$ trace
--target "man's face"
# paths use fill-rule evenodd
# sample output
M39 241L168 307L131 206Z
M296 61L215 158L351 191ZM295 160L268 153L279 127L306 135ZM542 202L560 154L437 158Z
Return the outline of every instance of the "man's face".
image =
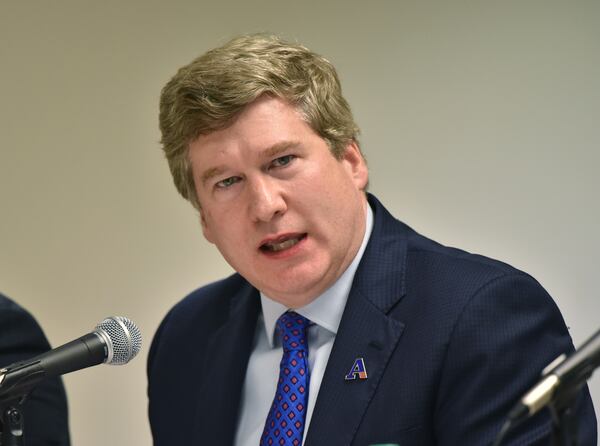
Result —
M332 155L326 142L313 131L295 108L279 98L261 97L246 108L230 127L199 137L191 143L189 153L201 214L203 231L207 240L215 244L228 263L259 290L288 307L297 308L307 304L332 285L351 263L363 240L367 202L364 192L368 178L367 167L355 143L349 143L340 161Z

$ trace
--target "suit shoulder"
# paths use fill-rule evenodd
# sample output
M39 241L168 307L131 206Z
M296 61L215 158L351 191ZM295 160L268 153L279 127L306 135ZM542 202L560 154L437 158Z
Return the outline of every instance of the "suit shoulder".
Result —
M372 241L372 252L379 256L384 256L388 262L406 262L405 266L407 277L442 280L447 280L457 283L465 281L484 282L503 275L520 274L524 273L503 262L455 248L445 246L420 234L410 227L390 214L373 196L369 196L369 201L373 209L375 218Z
M365 259L361 284L364 289L380 289L380 283L390 283L399 293L408 295L403 299L403 306L412 302L421 307L429 301L434 308L441 305L459 311L474 296L481 290L502 278L510 283L526 283L540 291L544 290L532 277L506 263L487 257L451 247L445 246L420 234L391 215L374 197L370 197L370 203L373 207L375 218L372 236L365 252Z
M406 245L405 287L406 294L399 308L414 307L416 313L421 312L429 316L443 314L450 327L456 323L466 309L470 308L493 313L499 308L518 309L530 308L534 311L542 311L554 318L557 326L564 327L564 322L556 303L540 283L532 276L502 261L456 248L446 246L424 236L409 228L405 233Z
M5 314L14 314L25 315L33 319L30 314L26 310L11 299L0 293L0 310Z
M481 283L496 279L505 276L525 276L533 280L528 274L502 261L456 248L442 245L415 232L409 237L408 250L408 260L427 270L434 268L436 275L456 281L472 280Z
M220 306L231 296L239 291L243 287L247 285L246 280L236 273L228 277L208 284L198 288L191 292L180 301L173 307L172 311L185 313L194 310L198 308L207 309L213 306Z
M226 278L206 285L193 291L176 304L166 315L161 322L153 338L149 355L150 363L161 346L171 346L175 344L181 345L182 341L189 340L191 336L201 338L219 328L227 319L236 303L247 298L254 292L254 288L238 274L234 274Z
M556 304L540 283L530 275L504 262L458 249L444 246L415 233L408 242L406 270L406 285L409 298L406 303L413 301L435 313L442 307L448 316L459 317L463 310L476 301L483 306L491 309L507 305L516 305L520 307L532 305L545 311L549 311L558 317L560 313Z
M16 303L4 295L0 294L0 350L7 352L18 350L9 347L18 345L20 350L24 355L31 354L41 353L51 348L47 341L40 326L32 314Z
M176 322L177 326L184 327L188 324L196 324L200 321L210 321L213 323L219 323L228 314L233 300L235 300L242 291L252 289L251 285L237 273L223 279L203 286L193 291L176 304L173 307L166 315L161 325L169 324L172 321Z

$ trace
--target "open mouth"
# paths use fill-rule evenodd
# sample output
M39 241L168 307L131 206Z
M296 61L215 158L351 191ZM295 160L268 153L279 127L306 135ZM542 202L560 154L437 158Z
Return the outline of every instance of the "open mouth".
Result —
M260 250L264 252L279 252L290 248L294 246L306 237L306 233L293 236L284 236L279 239L271 241L265 243L260 246Z

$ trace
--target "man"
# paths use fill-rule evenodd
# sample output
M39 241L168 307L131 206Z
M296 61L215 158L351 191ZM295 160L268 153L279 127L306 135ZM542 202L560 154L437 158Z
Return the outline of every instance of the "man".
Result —
M482 445L491 443L517 398L536 382L543 367L572 345L561 315L543 288L531 277L500 262L442 246L423 237L392 217L375 197L365 194L369 174L357 141L358 128L343 96L335 70L328 61L299 45L286 43L273 36L253 35L238 38L182 67L162 91L160 111L162 142L178 191L198 209L204 235L238 273L194 292L168 312L156 335L149 355L149 414L155 445L365 445L383 443L406 445ZM547 444L551 423L547 412L517 428L504 444ZM587 389L577 405L582 444L596 444L595 418Z
M70 445L69 438L67 405L65 392L60 378L54 378L41 382L29 395L23 407L25 433L24 438L24 446L66 446ZM29 359L49 350L50 346L37 322L30 314L11 300L0 294L0 369L17 361ZM0 431L2 431L2 423L0 419Z

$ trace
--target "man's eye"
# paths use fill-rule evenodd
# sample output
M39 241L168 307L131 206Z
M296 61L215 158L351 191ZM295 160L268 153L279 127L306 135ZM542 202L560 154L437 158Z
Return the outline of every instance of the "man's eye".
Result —
M275 159L271 162L272 167L282 167L287 165L295 159L295 155L286 155Z
M238 182L239 182L240 178L238 177L230 177L216 183L216 187L219 188L227 188Z

